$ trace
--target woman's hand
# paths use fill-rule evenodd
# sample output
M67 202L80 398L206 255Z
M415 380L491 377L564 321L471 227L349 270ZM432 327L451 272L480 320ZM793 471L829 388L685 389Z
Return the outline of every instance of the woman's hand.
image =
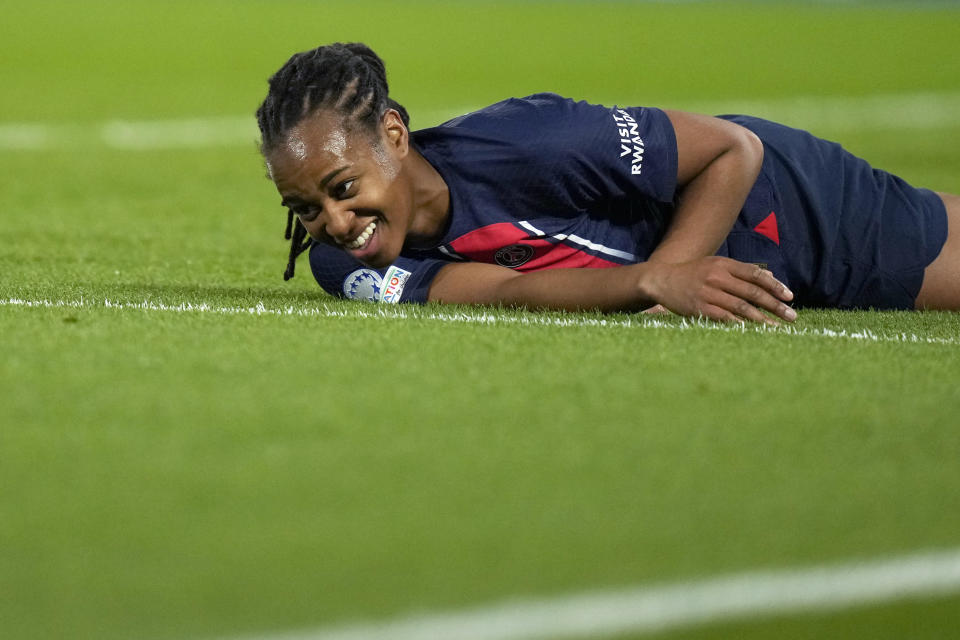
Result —
M793 321L797 314L784 303L793 299L792 293L769 272L757 266L714 255L731 229L761 169L764 155L763 144L757 136L744 128L724 120L700 115L667 111L675 130L678 148L678 200L670 223L661 242L649 257L640 284L641 295L676 313L688 316L702 316L716 320L777 324L764 310L785 321Z
M645 289L649 297L670 311L687 316L701 316L724 322L741 322L745 320L774 325L779 322L762 312L765 310L780 319L791 322L797 318L796 312L785 303L793 299L793 293L768 271L759 266L723 257L712 256L678 264L671 264L652 261L647 263L648 270Z

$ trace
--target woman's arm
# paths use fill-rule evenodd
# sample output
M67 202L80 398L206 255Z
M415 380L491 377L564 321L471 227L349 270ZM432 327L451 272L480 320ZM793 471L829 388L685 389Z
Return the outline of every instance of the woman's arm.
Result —
M711 258L729 233L759 173L763 160L763 143L754 133L734 123L709 116L676 111L666 111L676 134L678 153L678 204L664 237L649 258L648 264L661 266L646 285L646 289L658 303L671 310L686 315L701 315L726 321L742 318L758 321L768 320L756 308L763 308L788 321L796 320L796 312L781 301L791 301L794 295L771 275L764 277L760 268L733 261ZM776 299L771 303L766 293L772 294Z
M758 174L763 157L763 145L755 135L736 124L710 117L680 112L667 112L676 133L678 152L678 204L664 238L646 263L607 269L556 269L523 274L498 266L475 263L448 265L441 270L431 286L428 299L446 302L511 305L533 308L579 310L637 310L657 303L682 315L703 315L717 320L770 322L760 309L764 309L789 322L797 316L784 302L792 300L792 293L768 272L756 266L713 255L727 236Z
M763 323L776 324L759 310L764 309L785 320L792 321L797 316L782 300L789 300L793 294L770 273L758 266L716 256L677 265L650 262L611 268L558 268L522 274L505 267L482 263L456 263L445 266L436 274L429 291L428 300L446 303L477 304L499 304L524 308L577 311L638 311L658 303L682 315L701 315L722 321L740 321L744 319ZM667 282L668 295L658 297L657 292L663 285L651 286L659 282Z

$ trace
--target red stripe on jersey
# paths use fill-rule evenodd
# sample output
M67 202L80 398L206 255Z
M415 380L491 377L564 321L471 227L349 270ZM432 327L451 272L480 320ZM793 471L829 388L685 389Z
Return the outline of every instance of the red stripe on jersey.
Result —
M496 255L499 250L511 245L520 244L530 247L534 254L524 263L514 268L518 271L523 272L554 268L600 268L622 266L617 263L592 255L572 246L551 242L543 238L531 238L529 232L510 223L498 223L476 229L458 238L449 244L450 248L458 254L472 261L497 264Z
M467 233L450 243L450 247L459 254L474 261L494 263L493 256L498 249L528 239L530 233L509 223L497 223L476 229Z

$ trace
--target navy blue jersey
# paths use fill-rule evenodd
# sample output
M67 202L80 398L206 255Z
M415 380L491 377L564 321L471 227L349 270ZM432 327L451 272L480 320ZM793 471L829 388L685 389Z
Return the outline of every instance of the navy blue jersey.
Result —
M311 268L318 282L332 295L382 302L424 302L436 271L450 262L473 261L497 264L523 272L562 267L608 268L644 261L655 249L670 222L677 189L677 146L672 124L661 110L643 107L607 107L577 102L552 94L539 94L522 99L510 99L436 127L411 133L414 146L443 177L450 191L450 227L439 245L428 250L404 250L393 266L379 271L365 267L339 248L316 244L310 251ZM874 170L838 147L803 132L753 118L724 116L756 132L765 144L764 166L719 254L764 265L797 293L798 302L834 306L907 306L920 288L910 279L902 296L885 304L873 298L890 296L890 286L863 284L871 250L880 265L888 251L847 247L839 239L886 208L899 210L903 203L877 194L876 182L898 179ZM935 257L946 238L945 212L937 196L907 187L903 189L915 210L898 222L908 224L921 208L929 227L918 232L930 250L905 249L921 269ZM865 260L852 277L842 266L860 254ZM847 168L853 172L857 184L868 178L871 184L850 188ZM844 207L860 210L858 215L844 213Z

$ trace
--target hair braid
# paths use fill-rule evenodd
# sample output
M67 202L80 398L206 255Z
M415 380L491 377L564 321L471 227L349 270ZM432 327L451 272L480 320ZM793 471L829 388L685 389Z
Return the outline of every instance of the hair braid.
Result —
M409 116L404 107L390 98L384 62L373 50L361 43L335 43L295 54L268 80L269 92L256 112L261 138L261 154L266 155L284 140L289 131L304 119L320 109L329 109L339 113L349 124L357 124L363 129L372 133L387 109L396 109L405 125L409 128ZM301 222L289 210L285 238L291 240L290 257L284 276L285 281L294 276L296 258L313 244Z
M287 266L284 272L284 281L291 279L295 273L296 261L298 257L312 246L314 241L307 236L307 231L298 218L297 219L291 211L288 214L288 221L286 238L291 240L290 249ZM291 222L294 222L292 234L290 232Z

